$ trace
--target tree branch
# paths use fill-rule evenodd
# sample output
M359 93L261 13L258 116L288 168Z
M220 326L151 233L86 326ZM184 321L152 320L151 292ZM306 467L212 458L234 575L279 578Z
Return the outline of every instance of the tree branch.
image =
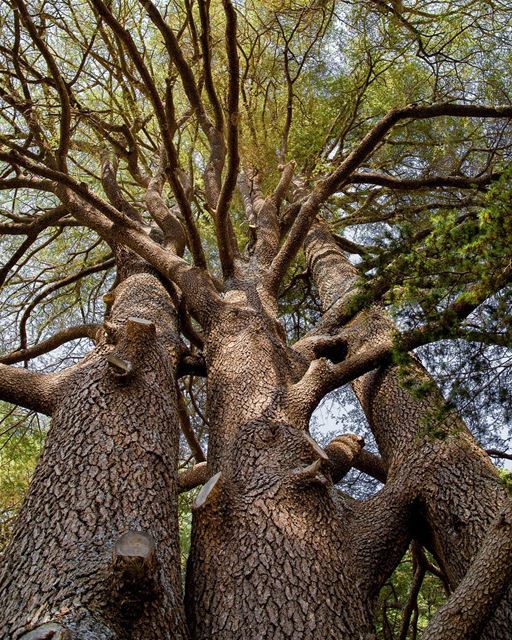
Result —
M20 13L21 19L29 32L34 43L43 56L53 78L59 97L61 105L60 132L59 146L57 152L57 165L60 170L66 171L66 157L69 149L71 121L71 108L68 88L62 77L54 58L40 35L39 31L31 20L28 10L22 0L12 0Z
M223 5L226 18L226 24L225 39L229 70L228 109L227 120L227 145L228 165L226 174L217 203L215 215L217 241L224 278L229 278L233 276L234 265L233 261L236 241L232 231L229 210L232 197L236 187L239 164L238 131L239 110L239 63L236 39L237 20L235 10L229 0L223 0Z
M25 309L20 322L20 332L21 336L20 343L20 350L26 350L27 337L26 336L26 327L29 317L36 306L45 298L50 294L78 281L83 278L98 272L106 270L113 266L115 262L114 258L110 258L100 263L86 267L79 272L69 276L51 284L40 292Z
M271 290L276 291L290 264L303 242L310 227L322 204L348 181L352 173L373 151L391 129L400 121L406 119L428 119L443 116L491 118L512 118L512 106L496 106L441 103L425 106L413 104L402 108L392 110L374 126L371 130L329 176L319 182L302 206L281 248L272 265L273 276L270 283Z
M497 521L490 529L466 574L447 602L437 612L422 636L422 640L472 640L480 637L481 632L494 612L501 597L509 585L512 578L512 505L508 499Z
M201 462L184 471L178 475L178 492L181 493L188 491L201 485L205 484L208 478L207 462Z
M48 415L50 415L55 407L55 400L56 382L59 378L59 374L46 374L30 371L26 369L0 364L0 400L7 402Z
M0 357L0 363L5 364L13 364L31 359L47 353L70 341L82 338L88 338L95 341L96 334L102 325L94 324L86 324L78 326L72 327L62 330L46 340L25 349L18 350L7 354Z
M34 162L17 154L0 152L0 160L25 167L33 173L54 180L53 191L68 209L73 212L73 216L83 224L94 230L104 239L122 243L132 249L151 264L164 275L177 284L186 296L188 305L192 313L206 321L207 316L206 309L210 305L209 313L213 313L213 305L220 303L220 299L208 273L200 269L195 269L181 258L167 251L147 236L140 225L95 194L83 183L79 183L70 176Z
M495 449L486 449L486 452L489 456L512 460L512 454L510 453Z
M191 208L178 175L179 163L177 152L173 143L170 123L158 91L141 55L136 46L131 35L117 20L102 0L91 0L98 13L107 23L124 44L147 90L152 103L162 136L169 164L167 175L180 210L186 222L190 249L196 265L202 268L206 268L206 262L200 237L196 227ZM146 5L153 7L151 3L147 0Z
M397 190L408 190L447 187L462 189L467 189L482 188L499 179L501 174L496 172L491 174L475 177L474 178L463 176L434 176L419 178L399 178L381 173L369 172L355 173L350 176L347 181L348 184L369 184L386 187Z

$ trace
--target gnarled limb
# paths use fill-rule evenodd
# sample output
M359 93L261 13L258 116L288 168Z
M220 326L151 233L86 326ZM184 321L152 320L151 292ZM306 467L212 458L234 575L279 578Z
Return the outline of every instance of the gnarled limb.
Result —
M165 179L165 172L163 167L160 167L149 182L145 196L145 201L149 212L164 234L164 245L169 246L178 256L182 256L187 242L187 236L179 220L170 209L166 205L162 196L162 191ZM162 160L162 165L165 161L165 156Z
M104 153L102 158L101 167L101 176L103 189L112 205L136 222L143 223L143 219L139 212L125 197L122 192L117 180L117 165L118 163L116 158L111 158L109 153Z
M422 505L421 513L428 524L426 543L436 556L452 587L456 586L463 578L488 529L507 497L488 458L474 441L463 422L452 412L445 414L441 422L435 420L435 413L444 404L440 393L433 391L428 398L421 400L415 398L401 385L397 368L376 363L380 368L363 376L353 384L369 421L388 472L388 484L398 478L405 468L417 474L418 483L415 496L417 503ZM376 308L356 317L344 332L349 348L348 363L352 360L353 354L363 354L374 347L379 350L392 340L394 326L381 309ZM352 292L345 278L353 269L331 239L331 251L329 261L323 270L319 254L312 251L308 255L315 278L325 278L326 291L332 291L336 305L342 306ZM484 632L483 638L501 638L510 625L510 590ZM413 356L409 364L411 372L422 381L428 380L429 376ZM474 300L454 302L453 313L462 315L474 304ZM336 302L335 293L339 274L339 290L345 292ZM325 236L324 252L328 254L329 239ZM337 255L339 269L335 268Z

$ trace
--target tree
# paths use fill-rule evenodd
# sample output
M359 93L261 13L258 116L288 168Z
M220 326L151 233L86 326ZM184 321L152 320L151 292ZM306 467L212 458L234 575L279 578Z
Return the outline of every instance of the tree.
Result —
M405 638L426 570L440 576L449 594L422 637L508 639L512 622L512 510L507 491L495 467L420 359L435 371L434 342L452 354L462 340L495 353L497 386L507 396L507 349L510 345L510 190L507 166L512 108L507 90L511 9L467 0L430 9L425 3L231 2L90 1L83 4L13 1L3 8L1 101L2 281L6 295L4 354L0 368L0 400L52 417L46 443L3 558L1 630L6 638L375 638L375 607L380 590L413 543L416 572L399 637ZM311 415L326 394L351 383L378 447L378 455L365 449L362 437L344 433L322 448L307 432ZM182 604L177 495L202 485L193 505L191 545ZM335 487L353 467L385 484L376 494L356 500ZM195 464L178 474L181 430ZM68 346L79 338L95 342L83 357Z

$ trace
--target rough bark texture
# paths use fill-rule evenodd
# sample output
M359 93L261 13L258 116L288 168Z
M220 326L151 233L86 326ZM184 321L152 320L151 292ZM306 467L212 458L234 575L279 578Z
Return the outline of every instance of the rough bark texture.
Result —
M274 321L250 295L237 292L208 332L206 356L209 374L209 475L221 473L211 492L200 500L194 512L192 547L187 576L186 606L193 637L198 639L267 638L372 638L372 600L404 551L409 538L407 509L392 488L373 500L362 505L345 501L332 486L329 460L307 434L308 417L292 400L288 390L304 371L304 363L283 343ZM390 529L378 526L385 512L393 525Z
M368 418L386 468L389 482L406 468L414 469L418 480L418 515L422 524L417 528L421 538L434 552L446 573L453 588L462 580L481 546L490 526L509 499L487 454L477 445L460 417L451 411L440 420L437 416L443 402L441 394L434 389L426 399L417 399L400 383L400 372L398 366L389 366L364 375L352 385ZM333 319L329 329L335 332L335 308L346 300L357 277L356 271L337 246L324 225L316 224L306 242L308 259L322 298L324 307ZM358 315L343 331L351 352L387 339L396 327L380 308L375 308ZM486 639L509 639L512 626L511 587L481 636ZM416 380L432 380L416 358L410 357L409 370ZM483 581L481 588L483 593L487 587Z
M37 394L51 408L53 421L46 445L6 556L0 587L4 607L1 630L7 638L20 639L144 640L193 637L198 640L374 639L373 608L380 589L416 535L434 551L454 587L469 578L472 601L486 596L480 620L482 628L506 585L488 592L482 581L481 561L472 563L506 498L490 463L458 417L452 413L433 429L431 419L442 400L438 393L420 402L401 387L396 366L369 373L353 384L377 439L382 460L361 455L363 442L350 434L338 437L323 451L306 432L313 402L311 369L328 367L388 339L394 327L379 308L364 312L340 331L338 306L353 288L355 272L324 226L316 225L306 241L306 252L326 310L318 331L291 348L278 321L272 278L272 260L278 250L277 200L255 200L255 217L262 230L245 264L235 260L234 275L223 298L211 292L211 281L188 268L179 282L197 294L192 308L203 324L208 388L208 461L176 478L180 421L188 430L183 407L177 407L176 378L180 348L176 312L160 280L131 251L115 246L120 283L107 301L112 308L93 352L59 379L51 402L42 391ZM195 503L185 599L187 624L181 607L176 494L206 481ZM366 501L349 500L332 486L359 460L387 483L378 494ZM505 598L481 638L503 640L510 635L510 608ZM415 359L410 360L416 378L428 375ZM508 552L506 537L500 529L499 544Z
M497 520L490 529L479 551L473 559L471 566L448 602L439 610L423 635L423 640L472 640L480 637L489 637L491 632L496 634L498 629L496 625L491 626L481 635L487 621L509 586L512 575L512 509L506 504L504 512L500 513Z
M52 627L36 628L49 623L61 626L61 633L85 640L187 637L181 605L177 524L177 463L179 424L177 415L174 373L177 364L176 315L167 293L154 275L134 272L115 289L111 315L96 349L68 373L58 390L52 424L47 441L5 557L0 584L1 601L0 636L16 639L33 628L44 637L53 637ZM130 582L124 579L112 557L115 542L126 532L142 532L155 542L155 573ZM109 355L130 363L133 369L128 376L107 361Z

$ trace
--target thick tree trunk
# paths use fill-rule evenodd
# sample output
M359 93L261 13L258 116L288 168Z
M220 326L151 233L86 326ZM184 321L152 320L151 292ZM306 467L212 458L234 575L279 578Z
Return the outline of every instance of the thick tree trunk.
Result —
M326 455L307 435L308 417L289 393L301 370L292 351L286 348L272 319L257 304L227 303L223 315L215 320L207 336L207 359L209 375L209 470L215 475L196 500L193 522L192 549L188 567L186 604L193 637L199 640L264 639L357 639L372 638L372 599L381 583L399 560L408 541L403 506L392 493L369 504L359 505L343 500L332 487ZM391 515L395 526L393 532L381 526L383 514ZM390 546L386 536L397 543L385 557L379 551Z
M453 410L441 420L436 417L443 402L441 394L434 389L426 399L417 399L401 384L398 366L391 366L375 370L359 379L352 385L367 416L388 472L388 481L392 480L406 467L414 470L418 481L419 515L423 524L418 527L418 535L434 552L454 588L463 578L480 548L489 528L498 516L505 502L509 500L487 455L475 442L461 418ZM345 301L354 285L357 275L347 258L339 249L325 226L318 224L311 231L306 244L306 253L326 310ZM362 313L343 330L348 340L350 353L385 339L396 329L382 309L375 308ZM512 626L511 588L487 627L481 638L504 640L509 637ZM415 357L410 358L409 373L419 381L433 381ZM340 329L327 325L328 330L335 331Z
M111 316L95 350L69 371L59 389L47 441L5 557L0 583L0 636L4 638L26 638L76 638L82 640L187 638L187 634L181 605L177 513L177 463L179 428L174 377L177 361L176 313L165 290L156 277L147 273L129 275L114 291Z

